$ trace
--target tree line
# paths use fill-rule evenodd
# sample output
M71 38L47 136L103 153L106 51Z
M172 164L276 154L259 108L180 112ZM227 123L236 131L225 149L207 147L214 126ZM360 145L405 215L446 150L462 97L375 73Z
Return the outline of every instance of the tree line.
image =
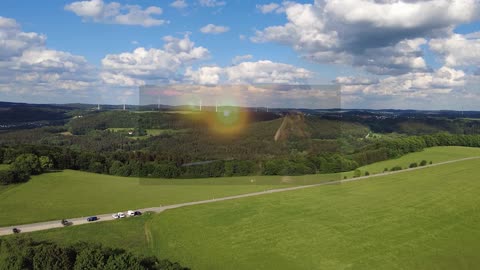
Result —
M31 269L40 270L77 270L90 269L133 270L189 270L177 263L173 263L168 260L160 260L155 257L144 257L138 256L121 249L115 249L109 248L96 244L81 242L73 245L61 246L54 243L43 241L39 242L25 237L12 237L8 238L0 239L0 270L23 269L27 270Z

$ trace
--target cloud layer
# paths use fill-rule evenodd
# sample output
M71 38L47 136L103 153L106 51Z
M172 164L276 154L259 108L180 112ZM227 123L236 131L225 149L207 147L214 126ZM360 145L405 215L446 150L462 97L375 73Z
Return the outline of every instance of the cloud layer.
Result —
M20 26L15 20L7 18L0 17L0 92L33 96L38 95L48 95L54 92L64 91L66 93L71 93L77 91L86 90L95 80L92 74L93 68L89 65L84 57L71 54L67 52L48 49L45 44L46 36L37 33L29 32L23 32Z
M288 22L284 25L272 26L256 32L255 36L250 39L255 42L274 42L290 46L298 52L302 57L318 63L338 63L362 67L375 74L400 74L410 72L412 69L422 71L426 69L421 47L426 43L428 38L442 37L450 33L453 26L462 23L466 23L478 18L480 12L478 0L420 0L416 1L372 0L318 0L313 4L301 4L290 2L285 2L284 7Z
M123 5L117 2L106 3L102 0L89 0L87 1L82 1L74 2L65 6L65 10L70 11L81 17L86 21L91 21L99 23L117 24L126 25L137 25L147 27L162 25L168 21L155 17L162 14L163 10L159 7L155 6L151 6L144 9L138 5Z

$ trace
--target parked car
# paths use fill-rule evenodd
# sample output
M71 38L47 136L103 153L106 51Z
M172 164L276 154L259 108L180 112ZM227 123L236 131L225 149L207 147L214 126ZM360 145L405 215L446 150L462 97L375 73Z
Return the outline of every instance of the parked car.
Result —
M117 214L119 217L120 218L124 218L127 216L122 212L118 212Z
M68 226L72 224L73 223L65 219L63 219L62 218L61 223L63 226Z
M128 216L135 216L135 211L131 210L128 210L127 213Z
M14 234L20 233L20 230L17 228L13 228L12 230Z
M116 213L111 216L115 219L118 219L119 217L120 216Z
M87 220L89 222L97 221L98 219L98 217L94 216L90 216L92 217L88 217Z
M142 215L142 212L141 212L137 210L137 211L134 212L134 216L137 216Z

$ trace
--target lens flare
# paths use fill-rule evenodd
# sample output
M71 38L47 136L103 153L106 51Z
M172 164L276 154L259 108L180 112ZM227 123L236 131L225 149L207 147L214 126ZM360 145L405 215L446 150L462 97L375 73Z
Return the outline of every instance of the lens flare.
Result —
M231 136L234 135L238 135L245 131L249 120L249 116L248 111L243 110L238 107L224 107L220 111L212 112L207 118L207 123L209 130L216 134L223 135L227 135Z

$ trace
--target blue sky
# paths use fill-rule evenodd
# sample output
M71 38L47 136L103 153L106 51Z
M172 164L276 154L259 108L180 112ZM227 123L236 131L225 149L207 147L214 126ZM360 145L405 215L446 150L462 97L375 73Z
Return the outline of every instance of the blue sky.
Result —
M335 98L335 105L359 108L396 108L437 109L465 107L478 110L479 93L480 35L480 4L478 0L420 0L416 1L330 0L304 1L176 0L113 1L103 0L67 1L2 0L0 4L0 44L7 44L0 48L0 99L8 101L47 102L138 103L139 90L143 85L160 84L216 85L272 83L297 85L308 84L319 85L336 84L339 90L334 93L319 86L308 91L293 88L288 91L276 91L274 87L263 91L237 90L240 92L222 93L247 105L258 99L280 106L315 106L314 99ZM203 91L183 93L190 96L197 95L212 101L215 96L208 89ZM200 31L209 24L211 32Z

